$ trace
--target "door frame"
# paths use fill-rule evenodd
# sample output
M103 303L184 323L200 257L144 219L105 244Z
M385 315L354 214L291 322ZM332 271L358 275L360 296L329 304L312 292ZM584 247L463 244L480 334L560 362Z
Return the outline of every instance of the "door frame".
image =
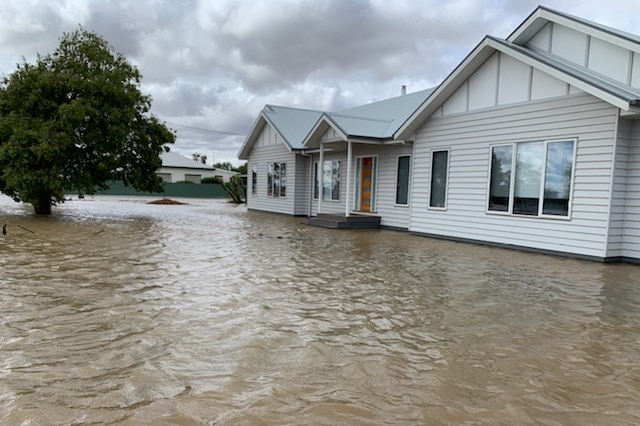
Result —
M362 171L362 160L366 158L372 158L372 183L371 196L370 211L365 213L377 213L377 189L379 156L376 154L371 154L369 155L360 155L355 157L356 172L354 182L354 191L353 210L359 212L361 211L360 206L362 191L361 173Z

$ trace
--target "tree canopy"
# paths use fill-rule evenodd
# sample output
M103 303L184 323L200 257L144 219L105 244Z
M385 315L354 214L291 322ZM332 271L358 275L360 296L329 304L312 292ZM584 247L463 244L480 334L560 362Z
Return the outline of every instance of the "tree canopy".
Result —
M139 190L146 191L162 191L161 181L155 173L161 165L159 154L176 139L174 133L150 113L151 98L140 91L141 73L97 34L81 28L71 33L64 33L54 53L38 57L33 65L23 60L12 74L3 77L0 87L0 191L19 201L31 203L38 214L51 214L51 206L64 201L64 193L73 190L91 194L98 188L104 189L110 180L117 178Z

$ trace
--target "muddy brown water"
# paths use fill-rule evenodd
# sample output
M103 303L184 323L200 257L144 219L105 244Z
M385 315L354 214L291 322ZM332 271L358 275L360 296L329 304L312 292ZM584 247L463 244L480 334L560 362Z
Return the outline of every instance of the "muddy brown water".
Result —
M640 423L640 265L604 264L424 238L390 230L339 231L308 227L303 219L254 212L219 201L189 200L186 206L147 205L148 200L107 197L71 201L55 209L53 217L34 217L30 208L0 195L0 221L8 224L7 235L0 235L0 425L114 424L119 425L456 425L505 424L577 425L594 424L630 425Z

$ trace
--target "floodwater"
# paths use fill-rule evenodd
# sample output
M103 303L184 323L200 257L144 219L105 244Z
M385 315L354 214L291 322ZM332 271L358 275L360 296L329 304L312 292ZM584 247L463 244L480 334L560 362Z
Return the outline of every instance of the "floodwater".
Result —
M6 235L0 237L0 425L471 425L498 424L582 425L589 424L631 425L640 423L640 265L603 264L431 239L388 230L329 230L307 226L304 219L259 213L216 200L188 200L189 205L147 205L148 199L109 197L70 201L55 209L52 217L33 217L31 208L0 195L0 222L8 224Z

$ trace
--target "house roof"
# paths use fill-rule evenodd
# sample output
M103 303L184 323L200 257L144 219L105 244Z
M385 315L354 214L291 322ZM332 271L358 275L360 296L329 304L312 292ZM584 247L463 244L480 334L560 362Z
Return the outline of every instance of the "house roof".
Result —
M378 138L392 138L395 132L428 97L436 88L424 90L354 107L337 113L328 113L327 116L342 129L344 133L350 136Z
M626 111L638 112L640 104L640 93L632 88L588 69L541 50L522 46L549 22L556 22L582 29L586 28L602 37L607 36L607 40L618 45L632 45L634 51L640 51L640 38L593 23L545 8L539 7L506 40L490 36L486 36L472 51L445 79L394 135L395 139L408 139L425 120L430 116L493 54L499 51L553 76Z
M363 139L383 141L393 139L393 135L428 97L435 89L429 89L399 96L351 108L335 113L325 113L317 123L304 142L305 147L314 148L324 133L330 128L334 128L339 135L341 140L354 139Z
M278 106L270 105L266 105L254 123L251 130L239 152L238 157L241 159L247 159L251 148L258 138L264 126L268 123L275 130L290 151L304 148L302 143L306 136L323 114L321 111Z
M204 169L213 170L213 167L183 156L179 154L170 151L166 152L163 151L160 156L162 161L162 167L188 168L195 169Z

